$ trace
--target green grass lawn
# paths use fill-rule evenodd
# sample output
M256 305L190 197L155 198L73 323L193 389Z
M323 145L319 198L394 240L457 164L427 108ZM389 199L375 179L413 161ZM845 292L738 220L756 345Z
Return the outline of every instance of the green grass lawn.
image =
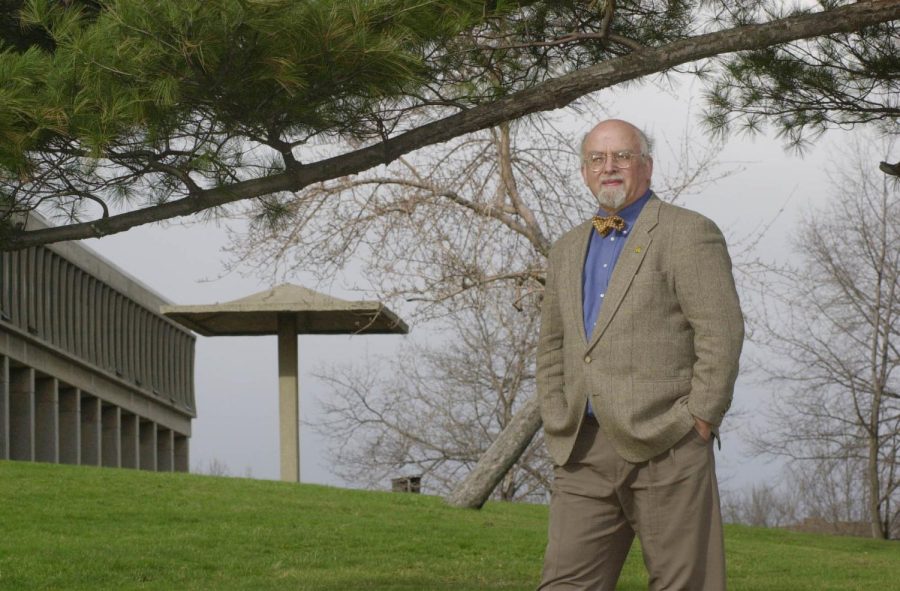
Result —
M543 506L491 503L479 512L447 508L439 498L418 495L369 492L265 481L10 462L0 462L0 590L37 589L172 589L427 590L524 590L536 587L545 543L547 511ZM726 533L731 591L890 590L900 583L900 544L730 526ZM636 591L647 587L637 548L626 566L619 589Z

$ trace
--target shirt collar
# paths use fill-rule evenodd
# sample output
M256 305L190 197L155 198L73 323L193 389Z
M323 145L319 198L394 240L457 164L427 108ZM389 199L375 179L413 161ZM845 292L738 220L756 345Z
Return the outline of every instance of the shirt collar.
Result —
M652 194L652 192L649 188L639 199L614 214L609 214L604 208L598 208L597 216L619 215L626 223L626 228L630 228L637 219L644 206Z

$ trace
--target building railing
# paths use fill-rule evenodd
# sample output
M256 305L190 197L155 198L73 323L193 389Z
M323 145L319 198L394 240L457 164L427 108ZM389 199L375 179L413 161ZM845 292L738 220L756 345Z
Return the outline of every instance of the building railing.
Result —
M87 272L45 246L0 253L0 323L6 323L76 358L163 399L166 403L193 414L195 407L193 381L193 335Z

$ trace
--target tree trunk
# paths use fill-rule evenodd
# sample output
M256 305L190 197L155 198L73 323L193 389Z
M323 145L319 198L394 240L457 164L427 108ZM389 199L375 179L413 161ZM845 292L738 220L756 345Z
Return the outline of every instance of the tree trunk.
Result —
M888 539L888 530L884 527L880 508L881 486L878 461L879 445L879 419L882 396L882 387L876 386L872 404L870 429L868 435L868 450L867 467L869 515L873 539Z
M869 508L871 529L873 538L880 539L887 539L887 533L883 527L883 522L881 518L880 503L880 492L877 457L877 438L870 436L868 451L869 455L867 468L869 484Z
M541 425L540 411L537 398L533 397L519 410L481 458L476 466L445 500L453 507L480 509L507 472L516 462L529 444Z

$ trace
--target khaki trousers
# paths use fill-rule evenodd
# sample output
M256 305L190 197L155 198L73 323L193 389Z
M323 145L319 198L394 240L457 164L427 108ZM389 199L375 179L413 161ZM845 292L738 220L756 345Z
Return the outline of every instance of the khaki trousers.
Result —
M556 467L550 503L549 533L540 591L613 591L635 534L640 538L651 591L725 591L725 562L721 519L712 443L706 441L693 429L670 450L646 462L635 464L623 460L614 450L594 420L590 419L583 424L568 464Z

